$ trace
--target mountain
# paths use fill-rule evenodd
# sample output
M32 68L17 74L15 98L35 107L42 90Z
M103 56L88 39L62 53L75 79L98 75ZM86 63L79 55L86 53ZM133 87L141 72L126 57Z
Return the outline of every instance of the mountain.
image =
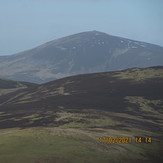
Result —
M15 80L31 82L38 83L43 83L68 76L79 74L91 73L96 72L104 72L116 70L120 70L128 68L137 67L141 67L139 68L154 66L163 65L163 47L147 43L142 42L119 37L109 35L101 32L95 31L89 31L61 38L44 44L35 48L12 55L3 57L0 57L0 78L5 78Z
M116 163L123 162L121 163L131 162L136 163L140 162L147 163L161 163L163 160L162 153L163 137L163 113L162 109L163 105L163 66L146 68L135 68L118 71L110 72L87 74L68 77L39 85L33 85L29 84L28 88L6 93L0 96L0 144L3 144L3 148L0 148L0 162L21 162L24 160L29 163L56 162L71 163L82 162L99 163ZM1 93L5 92L8 89L3 81L0 86L5 89L0 89ZM7 85L10 87L17 87L16 82ZM16 156L19 152L20 157ZM112 140L107 143L106 140Z

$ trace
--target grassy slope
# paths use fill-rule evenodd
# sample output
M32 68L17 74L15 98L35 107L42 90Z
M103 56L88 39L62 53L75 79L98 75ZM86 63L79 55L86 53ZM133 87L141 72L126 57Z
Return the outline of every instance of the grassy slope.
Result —
M99 143L99 137L105 134L112 136L116 135L121 136L128 135L121 132L112 130L94 129L95 130L87 129L88 130L80 129L75 129L53 128L29 128L31 129L18 130L20 129L1 130L0 139L0 145L1 143L0 152L0 161L7 163L16 163L23 162L27 163L38 162L74 162L72 163L81 162L121 162L137 162L141 160L143 162L152 162L152 159L157 159L159 154L161 158L161 151L159 151L159 147L161 149L162 144L153 140L152 144L150 143L145 144L143 143L139 144L135 143L123 144L107 144Z
M131 79L137 82L143 82L145 80L155 78L163 78L163 71L161 67L155 68L151 67L151 68L142 69L136 68L125 70L120 72L116 72L118 73L114 76L121 78L119 79Z
M163 158L161 154L161 148L163 144L161 137L161 132L152 132L149 127L144 129L145 125L143 123L151 125L152 124L159 127L163 129L163 126L158 122L153 121L149 120L145 120L141 117L136 117L132 115L127 114L98 111L97 110L77 112L75 113L71 111L62 111L56 112L49 112L44 115L49 116L53 114L58 115L54 119L54 123L59 124L58 127L47 127L21 128L22 129L17 128L1 129L0 132L0 162L10 163L11 162L15 163L24 162L32 163L35 162L70 162L74 163L79 162L105 162L136 162L156 162L154 161L160 162ZM123 144L99 143L99 137L129 137L133 138L131 143ZM135 143L135 137L152 137L152 143ZM39 120L39 114L33 114L33 115L22 117L25 119L29 119L29 122L33 123ZM142 127L133 123L129 123L129 119L130 120L141 123Z
M66 80L62 80L46 84L40 87L41 91L30 93L18 99L18 103L25 99L28 101L35 100L34 97L39 98L39 95L44 95L48 100L48 96L54 96L54 104L49 100L50 109L45 107L43 110L38 107L26 110L28 105L20 105L18 110L14 107L7 111L1 107L0 118L0 162L7 163L20 163L24 162L33 163L66 163L70 162L74 163L79 162L83 163L92 162L111 163L122 162L149 163L162 162L163 158L162 154L163 138L163 114L162 110L163 104L161 91L160 89L158 94L156 89L155 94L148 94L155 90L149 86L159 85L162 79L162 68L154 68L149 69L135 69L113 73L94 74L89 80L80 76L76 79L82 79L82 82L91 81L88 85L78 85L78 81L73 83L70 79ZM100 143L99 138L104 136L125 137L127 136L132 137L132 142L125 144L118 144ZM90 101L89 97L96 95L96 88L98 88L98 82L105 82L99 86L105 86L97 93L99 102L102 101L105 96L110 97L104 101L101 105L97 105L96 109L85 108L87 103L91 104L95 101ZM79 99L85 97L85 104L79 109L69 109L71 105L67 107L61 103L69 97L68 103L76 97L77 95ZM134 143L135 137L152 137L152 143ZM114 98L113 97L125 90L130 92L125 93L120 100L127 105L121 106L122 102L115 100L118 105L112 105ZM141 86L142 83L152 83L152 79L156 83L153 85L149 85L145 90L152 89L154 90L145 93L145 97L140 90L146 85ZM122 89L124 85L113 85L119 80L123 81L129 79L131 86L125 85L125 89ZM116 93L116 88L123 90L114 94L110 93L108 96L107 94L112 87ZM60 100L67 92L71 94L66 96L60 104ZM89 87L92 94L88 95L85 91ZM127 90L127 88L131 88L136 92L133 96L131 90ZM119 106L118 110L114 111L113 106ZM107 75L117 77L106 79ZM72 90L78 92L74 96ZM61 88L61 86L64 86L62 90L57 88ZM138 84L139 83L138 87L132 87ZM112 100L108 102L108 101L111 96ZM108 108L107 110L102 108L103 107ZM105 80L97 80L103 78Z

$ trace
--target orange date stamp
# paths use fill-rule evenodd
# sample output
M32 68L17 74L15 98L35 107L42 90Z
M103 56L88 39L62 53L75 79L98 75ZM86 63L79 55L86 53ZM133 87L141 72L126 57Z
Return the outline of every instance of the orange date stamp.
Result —
M99 139L100 143L133 143L131 142L140 143L152 143L152 138L150 137L134 137L136 138L128 137L100 137Z

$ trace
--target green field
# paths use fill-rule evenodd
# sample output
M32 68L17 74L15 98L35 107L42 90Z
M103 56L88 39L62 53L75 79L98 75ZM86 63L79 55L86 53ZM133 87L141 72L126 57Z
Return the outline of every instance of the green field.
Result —
M57 127L38 127L18 128L0 129L0 162L5 163L74 163L100 163L110 163L143 162L158 162L163 158L161 152L161 148L163 144L160 139L161 135L159 133L155 133L148 131L143 130L133 126L133 125L121 120L121 121L116 120L112 117L119 117L123 118L127 116L128 118L135 119L135 121L143 121L143 119L129 115L121 113L98 112L92 110L92 114L86 112L84 113L77 113L62 111L56 113L58 118L54 121L66 121L68 122ZM128 143L101 143L99 140L100 137L132 137L132 142ZM152 143L135 143L135 137L152 137ZM32 114L34 115L23 117L24 118L29 118L33 121L37 120L38 114ZM54 114L52 111L47 113L51 114L50 115ZM120 127L119 124L123 124L125 126Z

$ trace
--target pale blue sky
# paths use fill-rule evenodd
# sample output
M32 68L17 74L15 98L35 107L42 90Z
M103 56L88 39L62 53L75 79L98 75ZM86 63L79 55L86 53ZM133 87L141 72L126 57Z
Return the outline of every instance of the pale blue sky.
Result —
M65 36L72 34L85 31L97 30L103 32L113 35L147 42L163 46L163 0L0 0L0 55L6 55L11 54L32 48L46 42Z

